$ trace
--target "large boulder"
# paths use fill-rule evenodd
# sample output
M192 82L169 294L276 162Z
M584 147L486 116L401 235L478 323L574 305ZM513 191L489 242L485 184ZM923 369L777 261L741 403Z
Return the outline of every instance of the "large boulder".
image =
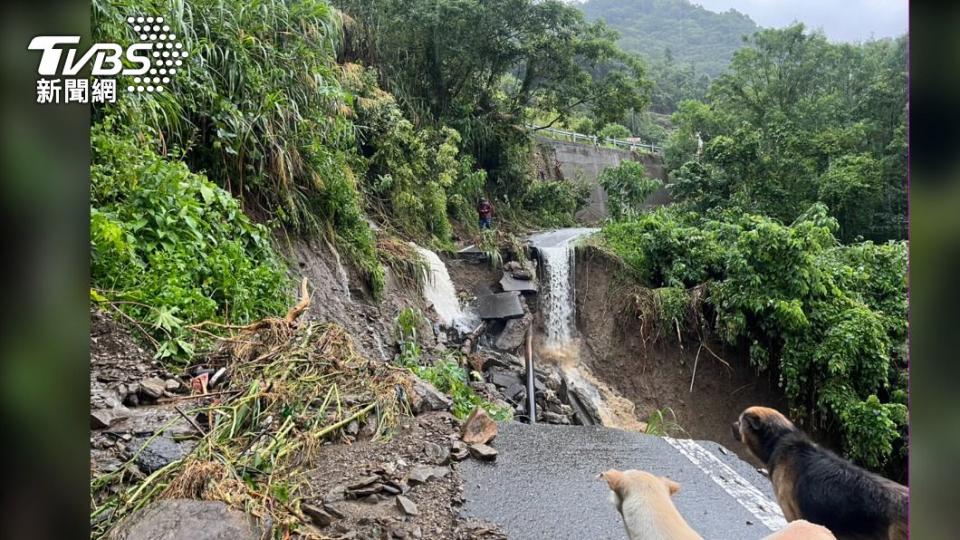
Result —
M415 376L411 375L411 391L409 398L411 408L414 413L418 414L430 411L445 410L449 410L453 404L451 399L439 391L431 384Z
M174 461L182 459L192 450L196 443L192 441L177 441L167 433L154 437L140 437L134 438L132 443L128 449L132 452L136 452L136 463L143 472L150 474L160 469Z
M464 423L461 430L461 440L468 444L485 444L495 438L498 432L498 428L496 422L488 415L484 409L476 406Z
M533 317L529 313L520 318L507 320L504 328L500 333L496 340L495 345L496 348L507 351L513 351L519 348L524 344L527 332L531 325Z
M230 509L224 502L181 499L158 500L122 520L108 535L108 540L257 540L268 537L270 527L262 524L255 518L243 512Z

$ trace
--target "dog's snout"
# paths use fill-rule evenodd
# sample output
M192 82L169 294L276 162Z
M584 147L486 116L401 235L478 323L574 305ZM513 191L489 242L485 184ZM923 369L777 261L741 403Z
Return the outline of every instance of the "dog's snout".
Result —
M742 442L741 438L739 421L734 421L731 425L732 434L734 439L739 442Z

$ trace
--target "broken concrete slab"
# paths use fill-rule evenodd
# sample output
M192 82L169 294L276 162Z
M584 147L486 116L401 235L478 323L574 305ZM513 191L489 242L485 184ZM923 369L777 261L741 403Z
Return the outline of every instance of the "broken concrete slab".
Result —
M509 274L504 274L499 283L505 292L517 291L522 292L529 292L534 293L538 291L538 286L536 281L531 279L519 279Z
M252 516L236 510L231 510L224 502L178 499L168 499L157 501L132 514L121 522L108 536L108 540L152 540L164 538L189 538L195 540L258 540L269 536L270 524L265 526Z
M478 310L480 318L485 320L494 319L511 319L523 317L525 313L521 301L520 294L517 290L512 292L496 293L479 298L479 303Z
M487 258L487 255L475 245L470 245L458 251L454 254L454 258L468 260L483 260Z
M491 367L487 373L487 380L496 386L502 388L509 388L515 384L525 384L521 374L515 371L508 369L496 367Z

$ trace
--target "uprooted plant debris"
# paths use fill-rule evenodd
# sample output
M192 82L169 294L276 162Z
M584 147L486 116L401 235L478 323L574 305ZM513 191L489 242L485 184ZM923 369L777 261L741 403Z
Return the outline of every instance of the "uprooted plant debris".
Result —
M127 466L94 478L91 487L91 537L99 538L124 517L157 499L189 498L222 501L235 508L242 509L272 525L275 537L325 538L319 531L311 526L300 503L311 496L307 475L301 474L325 442L349 438L345 428L358 420L374 426L374 438L385 437L397 427L409 387L407 371L399 367L367 360L358 354L351 338L341 327L330 323L296 323L299 316L310 304L307 296L283 318L270 318L243 327L224 327L230 331L211 358L223 363L230 373L230 392L186 401L179 407L193 428L196 443L185 457L172 461L143 478L136 478ZM163 435L166 425L155 431L136 453L142 452L152 440Z

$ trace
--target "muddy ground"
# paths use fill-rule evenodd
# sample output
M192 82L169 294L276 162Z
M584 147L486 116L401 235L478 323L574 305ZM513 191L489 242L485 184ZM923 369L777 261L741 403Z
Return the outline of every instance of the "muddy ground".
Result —
M446 259L445 263L452 281L462 299L467 299L494 292L499 292L499 289L494 290L503 273L497 269L493 268L491 264L484 260L454 259Z
M638 318L616 277L619 271L618 264L593 250L578 250L575 273L577 324L581 339L580 360L588 366L596 377L633 402L640 420L644 420L655 411L670 408L675 415L675 422L684 430L674 435L721 442L736 450L740 457L758 466L762 465L740 445L732 444L730 425L745 407L763 405L785 410L786 406L773 375L757 373L742 354L710 339L702 344L696 336L682 334L679 339L675 331L652 328L656 323ZM667 413L667 421L674 421L673 416Z
M361 353L368 357L385 361L392 360L396 318L404 308L413 306L425 309L422 299L416 290L406 286L388 269L383 299L379 302L374 301L370 292L355 271L348 269L349 265L341 259L335 248L323 240L295 238L279 244L290 268L292 283L298 283L302 277L307 277L312 297L312 303L307 315L311 320L330 321L340 324L353 336ZM426 346L432 346L433 329L425 326L418 333L427 340Z

